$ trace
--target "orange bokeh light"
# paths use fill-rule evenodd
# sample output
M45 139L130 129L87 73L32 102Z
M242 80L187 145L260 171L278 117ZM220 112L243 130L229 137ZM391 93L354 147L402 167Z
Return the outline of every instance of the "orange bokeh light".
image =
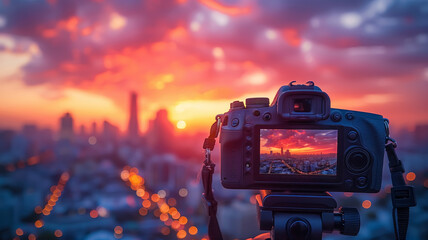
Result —
M150 200L145 200L142 202L142 206L146 208L148 208L152 205L151 204Z
M173 219L179 219L181 215L178 211L176 211L172 214L171 215Z
M176 201L175 198L171 198L169 199L168 199L167 203L169 204L167 205L174 206L176 205Z
M91 210L90 213L90 217L93 218L97 218L98 216L98 211L96 210Z
M61 176L60 180L64 181L68 181L70 177L69 173L65 172L61 175Z
M198 230L195 226L191 226L188 231L190 235L196 235L198 231Z
M36 206L34 211L36 211L34 212L38 214L42 213L42 208L40 206Z
M371 201L367 200L364 200L362 204L362 207L366 209L370 208L371 206Z
M174 229L176 229L180 228L181 225L178 220L176 220L172 222L171 227Z
M143 197L145 193L145 190L140 188L140 190L139 188L136 192L136 195L139 197Z
M179 218L179 222L182 226L183 225L187 224L188 220L185 216L183 216Z
M119 235L123 233L123 228L121 226L117 226L114 228L114 232Z
M164 213L162 213L159 218L160 218L160 220L164 222L168 220L169 219L168 214Z
M177 233L177 238L181 239L185 238L187 234L186 231L182 230L179 230Z
M64 236L63 235L62 231L58 229L56 231L55 229L54 235L59 238L60 237Z
M158 202L160 198L158 194L153 194L151 197L152 201L154 202Z
M130 178L128 179L132 185L136 186L140 186L140 185L144 184L144 181L142 177L138 175L134 174L132 174L128 177Z
M159 208L162 213L167 213L169 210L169 206L168 205L164 203L164 204L161 205L160 208Z
M409 181L414 181L416 177L416 174L413 172L409 172L408 174L407 172L406 179Z
M25 233L23 231L21 228L17 228L19 229L16 229L16 235L21 236Z
M142 216L144 216L148 214L148 210L145 208L140 208L139 210L139 214Z
M44 224L42 220L37 220L34 225L35 225L36 228L40 228L43 227Z
M36 236L33 234L29 234L28 239L29 240L36 240Z
M146 200L150 198L150 194L146 191L144 195L143 194L142 199L145 199Z

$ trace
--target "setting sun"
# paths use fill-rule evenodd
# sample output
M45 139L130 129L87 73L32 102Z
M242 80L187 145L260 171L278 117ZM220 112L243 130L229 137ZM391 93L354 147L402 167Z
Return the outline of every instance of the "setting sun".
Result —
M181 120L182 121L178 121L176 126L177 126L178 129L185 129L186 127L186 122Z

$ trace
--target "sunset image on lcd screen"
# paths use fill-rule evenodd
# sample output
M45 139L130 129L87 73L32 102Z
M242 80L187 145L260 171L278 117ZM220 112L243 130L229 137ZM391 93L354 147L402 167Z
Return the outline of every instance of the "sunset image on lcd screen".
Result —
M296 175L336 175L337 165L337 130L318 130L296 129L260 129L260 174L273 174Z

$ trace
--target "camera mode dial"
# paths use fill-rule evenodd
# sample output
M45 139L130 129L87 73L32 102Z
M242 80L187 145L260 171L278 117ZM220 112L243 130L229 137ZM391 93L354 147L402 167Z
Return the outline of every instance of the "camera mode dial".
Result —
M243 102L241 101L235 101L231 103L230 106L231 109L238 109L243 108L245 107Z

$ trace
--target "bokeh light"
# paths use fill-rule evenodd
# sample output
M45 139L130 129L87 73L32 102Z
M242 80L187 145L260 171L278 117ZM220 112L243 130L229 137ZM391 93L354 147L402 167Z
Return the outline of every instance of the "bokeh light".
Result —
M414 172L410 172L406 174L406 179L409 181L414 181L416 178L416 174Z
M182 197L186 197L188 194L188 190L185 188L181 188L179 191L179 195Z
M16 232L16 235L21 236L24 234L23 230L21 228L17 228L15 232Z
M362 204L362 207L366 209L370 208L372 204L371 201L367 200L364 200Z
M57 229L56 231L55 229L54 235L59 238L63 236L63 232L61 230Z
M190 235L196 235L198 231L197 227L193 226L191 226L188 231Z
M186 231L182 230L179 230L177 233L177 238L181 239L185 238L187 234Z
M43 227L44 224L42 220L36 220L34 225L35 225L36 228L40 228Z

